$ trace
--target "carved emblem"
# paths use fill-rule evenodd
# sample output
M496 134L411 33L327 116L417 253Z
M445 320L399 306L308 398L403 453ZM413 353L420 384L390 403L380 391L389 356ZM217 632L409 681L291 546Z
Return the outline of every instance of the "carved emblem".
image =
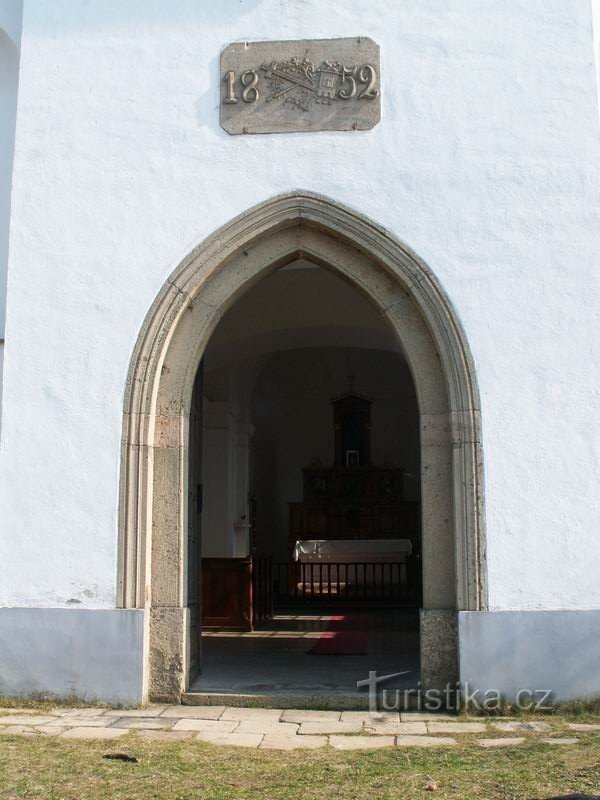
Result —
M348 100L357 96L357 80L366 84L362 91L358 94L359 99L377 99L380 90L376 88L377 74L374 66L369 64L346 66L338 61L326 60L317 67L309 58L300 59L293 57L287 61L279 62L275 61L261 66L268 83L269 93L266 98L266 103L282 98L284 103L290 103L302 111L308 112L312 103L329 105L336 100Z
M257 133L311 130L329 130L366 129L377 123L380 115L379 62L379 48L369 39L318 40L297 42L268 42L230 45L223 53L221 58L223 87L220 124L230 133ZM302 56L292 53L302 49ZM269 56L259 61L258 56Z

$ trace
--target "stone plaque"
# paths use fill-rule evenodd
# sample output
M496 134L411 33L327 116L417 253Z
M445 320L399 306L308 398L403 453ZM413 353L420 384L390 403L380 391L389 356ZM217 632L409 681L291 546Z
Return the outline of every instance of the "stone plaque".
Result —
M363 130L373 128L380 121L380 67L379 46L368 37L334 39L235 43L228 46L221 54L221 89L220 124L229 134L295 132L329 130Z

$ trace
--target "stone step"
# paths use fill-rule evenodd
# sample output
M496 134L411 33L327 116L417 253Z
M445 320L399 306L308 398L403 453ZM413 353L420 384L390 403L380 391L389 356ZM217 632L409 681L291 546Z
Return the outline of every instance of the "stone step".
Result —
M181 701L183 705L223 705L231 707L256 707L269 708L347 711L347 710L368 711L369 707L369 699L367 694L361 695L354 693L313 694L298 692L287 693L280 692L249 694L217 692L188 691L183 694ZM416 698L409 697L409 710L416 710Z

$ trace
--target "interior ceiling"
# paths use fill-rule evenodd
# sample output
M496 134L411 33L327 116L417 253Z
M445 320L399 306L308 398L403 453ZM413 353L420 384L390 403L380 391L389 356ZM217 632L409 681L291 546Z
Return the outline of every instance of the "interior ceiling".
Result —
M387 322L369 301L354 288L333 273L303 260L298 260L265 278L241 297L223 317L210 340L205 356L205 374L251 360L262 359L281 351L312 347L342 347L392 351L402 356L400 346Z

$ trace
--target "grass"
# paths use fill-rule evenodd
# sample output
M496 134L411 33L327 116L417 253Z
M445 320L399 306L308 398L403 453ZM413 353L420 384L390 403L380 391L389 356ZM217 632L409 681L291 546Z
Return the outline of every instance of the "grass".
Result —
M505 716L520 719L526 718L531 719L542 719L546 717L557 717L567 718L572 721L584 722L588 719L597 722L600 717L600 697L583 698L569 701L562 701L542 710L533 711L520 709L508 701L502 701L495 709L488 711L482 708L467 708L460 711L461 716L486 717Z
M121 706L115 706L102 702L88 702L80 700L76 697L70 698L61 697L57 698L50 695L33 695L23 696L10 696L0 695L0 715L4 710L21 709L47 711L60 707L80 707L96 707L100 709L107 708L118 708Z
M582 734L579 745L562 747L544 744L532 736L523 745L509 750L484 750L473 743L473 737L461 737L459 747L437 750L399 749L341 752L330 748L312 751L266 751L218 747L192 740L169 743L145 740L133 734L114 742L61 740L56 738L0 736L0 799L33 798L37 800L86 800L109 797L113 800L181 800L242 798L246 800L279 800L284 798L380 800L405 800L432 795L425 787L432 780L436 784L433 795L441 800L519 800L550 797L576 791L587 795L600 794L600 734ZM102 759L106 752L125 752L140 759L138 764Z

